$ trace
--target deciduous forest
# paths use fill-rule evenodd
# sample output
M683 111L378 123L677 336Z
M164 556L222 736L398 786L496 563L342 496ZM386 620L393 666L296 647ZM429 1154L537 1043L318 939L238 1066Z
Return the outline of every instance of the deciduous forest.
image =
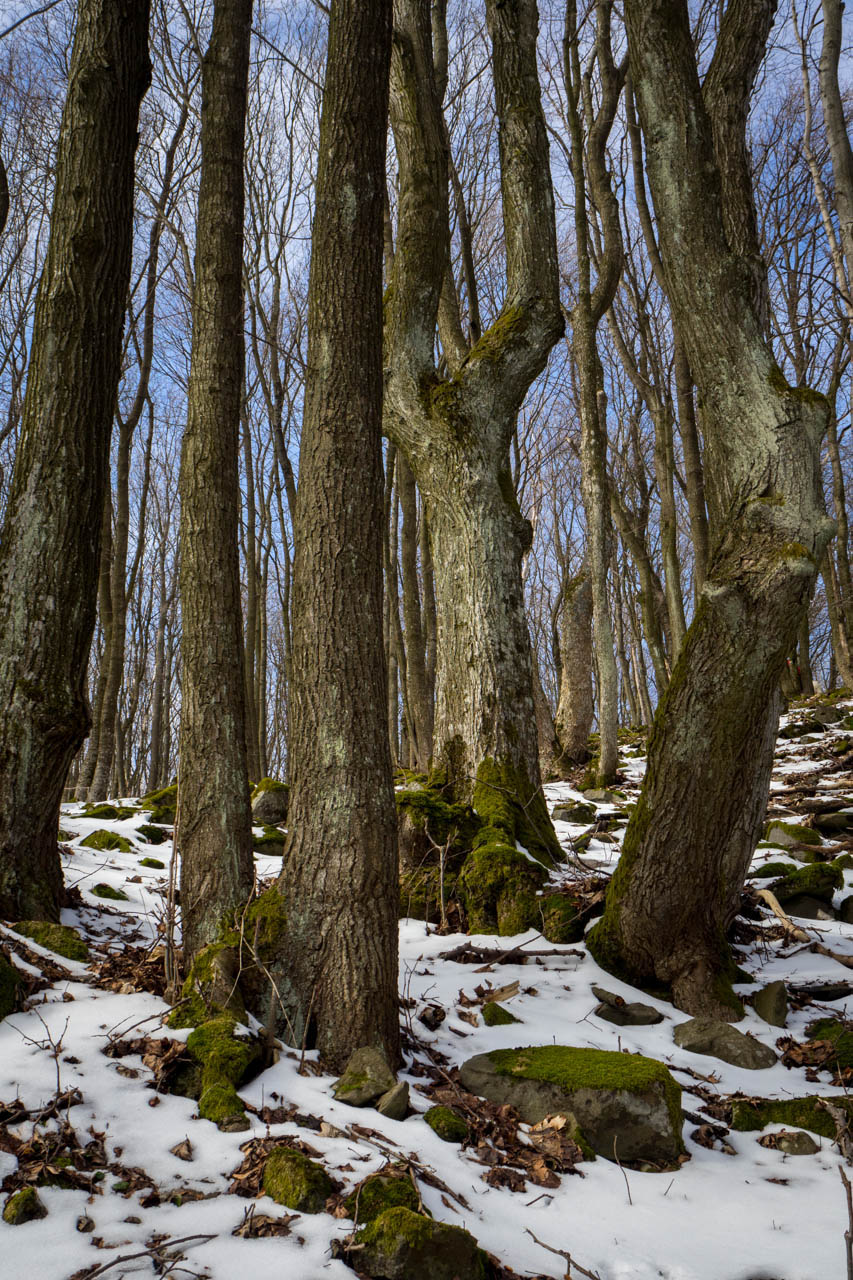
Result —
M847 493L853 484L853 26L836 0L0 0L0 1245L9 1276L53 1280L132 1276L317 1280L853 1280L853 581Z

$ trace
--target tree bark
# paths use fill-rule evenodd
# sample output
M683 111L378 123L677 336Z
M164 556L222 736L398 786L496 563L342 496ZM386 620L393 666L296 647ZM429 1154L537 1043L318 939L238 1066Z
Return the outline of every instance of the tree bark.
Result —
M568 767L585 763L589 758L588 742L594 718L593 671L593 598L588 570L584 568L563 586L560 620L560 649L562 662L558 704L555 718L557 735L561 749L561 766Z
M391 34L391 0L334 0L330 21L309 289L308 368L300 458L293 585L293 676L290 737L291 829L280 886L287 902L287 948L276 963L277 982L295 1041L316 1044L331 1068L342 1068L353 1051L365 1045L380 1045L393 1066L399 1059L397 992L397 838L388 735L382 637L382 269L385 150Z
M677 1005L690 1012L735 1018L740 1007L730 988L733 966L726 938L765 813L779 705L777 688L833 525L823 510L819 450L828 415L825 399L805 389L788 387L767 342L744 129L749 98L775 12L775 0L731 0L724 16L715 54L701 90L685 0L627 0L626 19L632 70L638 95L668 294L702 400L715 542L697 612L654 722L647 775L608 894L604 916L589 940L594 953L605 966L669 988Z
M181 854L181 901L185 966L219 934L224 919L249 900L254 879L246 750L243 656L238 543L239 513L238 451L244 359L242 270L244 188L243 161L252 0L215 0L211 35L202 70L201 167L197 222L192 346L187 419L181 458L180 588L182 623L182 701L179 753L179 799L176 838Z
M36 305L31 361L19 444L0 546L0 592L5 603L0 624L0 916L8 919L33 918L58 919L63 886L56 836L62 789L67 769L90 724L84 682L94 622L102 520L107 487L110 431L120 372L121 335L130 274L134 161L139 105L149 81L147 42L149 0L80 0L66 100L60 132L50 238Z

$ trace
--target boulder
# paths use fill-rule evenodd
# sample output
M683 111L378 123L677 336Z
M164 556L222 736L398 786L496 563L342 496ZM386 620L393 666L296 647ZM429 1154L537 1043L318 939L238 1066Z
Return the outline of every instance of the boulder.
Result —
M752 1002L756 1012L768 1024L779 1027L785 1027L786 1023L788 1003L787 998L787 990L783 981L774 981L755 993Z
M785 904L786 911L790 916L805 919L830 921L835 919L835 912L823 901L809 894L802 894L791 897Z
M671 1166L683 1152L680 1088L663 1064L643 1056L561 1046L500 1050L470 1058L460 1069L459 1082L469 1091L497 1103L513 1106L526 1123L536 1124L549 1115L563 1114L570 1118L594 1151L606 1159Z
M251 803L253 824L259 826L275 826L285 822L287 818L289 799L289 786L271 778L262 778L253 791Z
M822 843L819 833L810 827L778 820L772 820L767 824L764 839L775 846L788 849L801 845L816 847Z
M276 1203L297 1211L310 1214L322 1212L326 1201L336 1188L322 1166L314 1162L300 1152L286 1147L277 1147L270 1153L264 1166L263 1189Z
M449 1143L460 1144L464 1142L468 1136L468 1124L449 1107L438 1105L432 1107L424 1114L423 1118L441 1140Z
M809 1134L802 1130L783 1131L776 1135L776 1149L781 1151L788 1155L808 1155L817 1153L821 1148Z
M594 804L580 802L571 802L555 806L552 812L552 820L561 821L578 825L591 823L595 819L596 811Z
M360 1274L385 1280L485 1280L490 1272L486 1258L473 1236L461 1227L440 1223L404 1207L397 1207L385 1211L357 1233L354 1242L359 1248L353 1259Z
M848 924L853 924L853 894L847 896L842 900L838 909L838 919L842 922Z
M348 1216L361 1225L369 1223L391 1208L404 1207L416 1212L420 1209L420 1201L418 1193L410 1177L405 1174L401 1176L389 1173L379 1172L364 1179L344 1201L344 1208Z
M13 1193L8 1197L4 1205L2 1216L3 1221L10 1225L21 1225L27 1222L46 1217L48 1212L44 1204L33 1187L28 1186Z
M374 1104L395 1086L396 1081L382 1051L376 1047L368 1046L355 1051L348 1060L344 1073L333 1088L335 1099L356 1107L362 1107Z
M592 991L600 1002L594 1010L595 1015L618 1026L636 1026L657 1024L663 1021L663 1015L652 1006L639 1002L627 1002L621 997L598 986L593 986Z
M697 1017L680 1024L674 1028L674 1042L687 1051L716 1058L739 1067L752 1070L770 1068L777 1060L777 1055L773 1049L754 1038L739 1031L729 1023L706 1017Z
M380 1114L395 1120L404 1120L408 1112L409 1104L409 1086L407 1082L403 1081L396 1084L381 1096L376 1104L376 1109Z

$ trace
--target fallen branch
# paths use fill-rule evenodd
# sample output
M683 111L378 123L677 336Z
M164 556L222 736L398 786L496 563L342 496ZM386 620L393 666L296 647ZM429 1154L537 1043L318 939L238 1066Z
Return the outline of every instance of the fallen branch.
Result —
M450 951L439 955L440 960L455 960L465 964L477 961L491 963L505 963L511 957L520 955L524 958L531 957L557 957L569 955L580 957L584 954L575 949L561 948L552 948L529 951L523 950L528 944L522 943L506 950L469 943L465 943ZM537 941L541 934L529 941Z
M567 1251L554 1248L538 1239L530 1229L526 1228L526 1233L541 1247L551 1253L564 1259L567 1264L567 1270L565 1280L572 1280L572 1268L574 1267L577 1272L588 1280L600 1280L599 1273L590 1272L575 1261Z
M787 932L793 940L805 943L812 952L831 958L848 969L853 969L853 957L845 956L826 947L803 929L793 923L790 917L786 914L773 893L768 888L757 891L757 896L765 902L781 922Z

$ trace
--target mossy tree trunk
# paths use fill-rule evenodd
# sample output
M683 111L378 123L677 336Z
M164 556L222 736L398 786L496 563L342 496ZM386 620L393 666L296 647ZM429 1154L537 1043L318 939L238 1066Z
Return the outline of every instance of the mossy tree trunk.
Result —
M84 682L94 623L102 522L107 489L110 432L120 373L121 336L130 274L134 161L140 101L148 85L148 0L80 0L66 101L60 130L49 246L37 298L22 427L0 547L0 707L0 917L57 919L63 886L57 844L59 806L67 769L90 724Z
M700 89L686 0L627 0L629 49L647 150L647 162L671 307L702 399L714 546L696 614L653 724L646 779L607 898L604 917L589 939L594 954L608 967L670 987L679 1008L732 1018L731 961L725 935L738 907L741 887L764 817L778 713L778 687L833 524L824 513L819 452L828 412L824 398L787 384L765 339L765 307L745 137L748 101L775 13L775 0L732 0L725 13L714 57Z
M523 605L521 562L531 532L517 505L508 452L520 405L564 328L559 300L553 197L536 65L537 10L533 0L488 1L485 13L491 38L499 136L503 213L507 252L507 286L503 309L492 325L469 347L464 339L449 272L448 143L437 79L444 83L442 22L437 27L438 72L436 76L429 0L396 0L391 113L399 164L398 240L386 303L386 430L406 455L423 499L430 536L438 634L433 759L458 799L472 799L482 767L521 803L533 806L544 843L557 848L541 794L529 638ZM438 375L434 355L438 329L448 374Z
M331 12L321 127L308 306L308 360L296 514L293 589L293 652L289 752L291 792L290 833L280 883L287 915L286 939L273 971L294 1042L316 1043L328 1065L340 1069L354 1050L371 1044L383 1048L392 1066L399 1060L397 985L397 839L386 709L382 589L383 475L381 449L382 411L382 264L388 88L391 39L391 0L335 0Z
M187 420L181 456L180 589L182 624L182 703L179 752L179 801L176 837L181 854L181 898L184 956L187 967L200 949L217 938L224 918L250 899L254 879L246 749L242 625L238 548L239 509L238 458L240 413L244 360L242 268L244 191L243 164L252 0L215 0L211 35L202 70L201 167L197 222L192 344Z
M561 767L568 768L585 763L589 758L588 742L594 719L592 626L593 620L593 603L589 572L584 564L579 573L563 584L560 612L560 629L561 675L555 724L561 751Z

